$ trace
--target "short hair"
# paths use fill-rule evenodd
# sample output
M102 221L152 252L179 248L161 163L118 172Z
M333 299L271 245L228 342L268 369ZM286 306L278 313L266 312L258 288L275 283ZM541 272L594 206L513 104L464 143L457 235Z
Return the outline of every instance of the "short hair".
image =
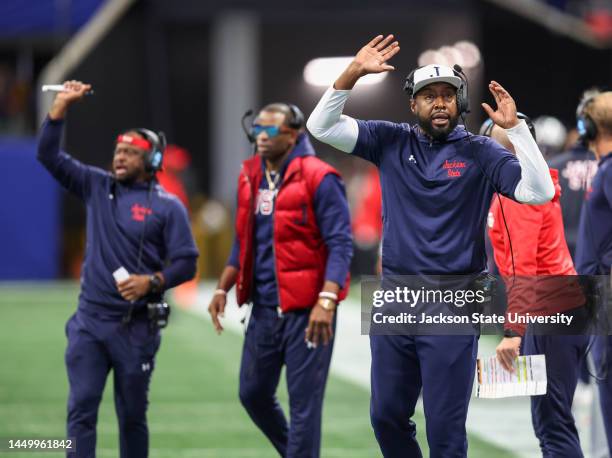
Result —
M584 109L585 114L589 115L597 127L599 133L608 136L612 136L612 91L606 91L608 92L603 92L594 97L594 98Z
M282 124L289 125L295 121L293 112L287 104L283 103L270 103L262 108L260 112L268 112L281 113L285 115L284 120Z
M576 117L579 118L584 115L586 106L591 103L596 96L602 93L600 89L596 87L592 87L584 91L581 96L579 103L576 110Z

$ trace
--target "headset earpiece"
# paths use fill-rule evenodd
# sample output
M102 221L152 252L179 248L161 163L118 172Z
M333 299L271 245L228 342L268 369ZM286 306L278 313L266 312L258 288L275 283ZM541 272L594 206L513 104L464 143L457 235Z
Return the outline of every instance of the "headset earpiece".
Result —
M490 118L487 118L481 126L479 131L479 135L489 137L491 137L492 130L495 125L494 121ZM533 122L530 117L525 114L521 112L517 112L517 118L525 121L530 132L533 138L537 141L536 131L535 126Z
M579 134L579 138L585 143L589 143L595 140L597 136L597 126L589 114L583 113L577 120L577 130Z
M479 132L479 135L489 137L491 136L491 133L495 124L491 118L487 118L482 125Z
M145 154L145 168L147 172L154 173L158 171L162 168L163 160L163 156L167 145L165 134L161 131L157 133L145 128L134 128L127 131L133 131L141 134L144 138L150 142L152 146L150 151Z
M517 118L525 121L530 132L535 141L537 141L537 136L536 132L535 125L529 116L521 112L517 112Z
M587 147L590 142L594 141L598 134L597 126L593 119L586 111L588 107L593 101L597 95L601 93L599 89L594 89L586 92L578 106L576 115L577 117L577 125L576 125L579 136L579 140Z
M291 117L292 117L291 121L287 123L288 127L298 130L302 129L304 126L304 116L301 110L297 106L293 104L288 103L286 104L289 109L291 113Z
M462 69L459 65L455 64L453 67L453 71L462 81L460 86L456 92L456 97L458 113L460 115L470 112L469 107L468 81L466 76Z
M403 90L408 93L408 95L412 98L410 99L414 98L413 89L414 91L414 75L415 71L422 67L418 67L418 68L412 70L409 74L405 79L403 87Z
M161 169L163 165L163 156L167 145L166 140L165 134L160 130L157 134L159 141L158 147L154 147L151 153L150 158L150 169L153 171L157 171Z

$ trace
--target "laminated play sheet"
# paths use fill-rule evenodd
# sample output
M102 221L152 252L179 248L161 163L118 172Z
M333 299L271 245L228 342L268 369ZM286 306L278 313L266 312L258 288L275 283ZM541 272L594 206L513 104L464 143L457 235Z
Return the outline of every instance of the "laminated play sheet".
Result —
M504 369L495 356L477 359L476 373L477 379L476 398L499 398L517 396L546 395L547 381L545 355L518 356L514 362L515 372L510 372Z

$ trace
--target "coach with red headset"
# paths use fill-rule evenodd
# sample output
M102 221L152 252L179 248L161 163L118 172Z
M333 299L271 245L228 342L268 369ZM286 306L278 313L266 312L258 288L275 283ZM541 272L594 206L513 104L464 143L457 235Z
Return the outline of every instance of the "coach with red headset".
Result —
M296 106L281 103L267 105L257 114L252 130L252 139L256 141L257 155L243 162L239 177L237 193L236 241L209 308L217 332L224 330L218 318L224 313L227 292L236 284L238 305L252 301L253 306L245 337L240 373L240 400L253 420L283 457L318 457L320 452L321 417L324 392L332 352L336 305L348 294L349 268L352 252L349 209L342 180L336 170L316 157L304 128L303 115ZM289 424L275 396L283 364L286 368L290 413Z
M176 197L165 192L154 180L154 174L161 164L164 142L161 135L145 129L132 129L119 135L116 142L111 173L82 163L60 150L64 121L69 106L83 98L92 86L71 80L56 97L41 130L38 148L38 159L60 184L83 201L87 209L87 243L81 278L81 291L77 310L65 326L68 343L65 356L70 388L68 403L67 436L76 439L76 453L68 453L72 457L95 457L97 413L108 374L113 369L115 405L119 424L120 457L125 458L148 457L148 431L146 417L149 384L154 366L154 358L160 344L160 316L151 312L164 311L162 297L164 291L194 277L198 253L191 232L186 210ZM113 274L121 267L125 274L123 280Z

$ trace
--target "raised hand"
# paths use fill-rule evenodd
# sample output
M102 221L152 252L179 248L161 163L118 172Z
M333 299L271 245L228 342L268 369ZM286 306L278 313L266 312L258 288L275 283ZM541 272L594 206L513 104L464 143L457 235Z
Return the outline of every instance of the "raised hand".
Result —
M486 102L481 104L483 108L494 123L503 128L506 129L516 126L519 122L517 115L517 110L515 102L508 92L498 83L496 81L492 81L489 85L489 89L494 98L497 105L497 110L494 111Z
M56 100L62 100L68 103L71 103L78 100L81 100L87 91L91 90L92 85L83 83L79 81L71 80L63 83L64 87L64 91L60 92L56 95Z
M393 41L394 36L392 34L385 37L378 35L358 51L350 65L337 80L333 86L337 89L351 89L359 78L368 74L380 73L396 69L387 63L389 59L396 55L400 49L398 41Z
M392 34L383 39L383 35L379 35L373 39L366 45L359 50L355 57L353 62L362 70L362 76L368 74L395 70L395 68L387 63L388 60L399 52L399 41L393 41L394 36Z
M55 120L63 118L69 106L73 103L82 99L85 95L93 87L89 84L85 84L79 81L72 80L64 82L64 91L57 93L51 109L49 113L49 117Z

